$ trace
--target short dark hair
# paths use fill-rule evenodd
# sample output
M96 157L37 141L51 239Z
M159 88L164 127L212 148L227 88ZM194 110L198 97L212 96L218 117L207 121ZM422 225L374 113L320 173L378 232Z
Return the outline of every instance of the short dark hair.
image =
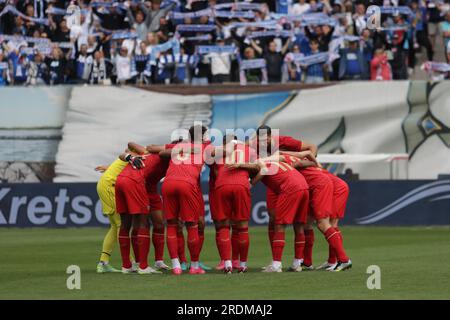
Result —
M208 130L207 127L206 127L202 125L194 125L189 128L189 132L190 140L193 141L199 141L197 140L203 141L203 137L204 133ZM200 130L201 127L201 137L195 136L195 134L199 134Z
M224 136L223 137L223 145L224 145L228 142L230 142L232 140L237 140L237 136L233 134L228 134Z
M258 127L256 131L257 135L259 135L262 130L264 130L266 134L271 134L271 127L267 125L262 125Z

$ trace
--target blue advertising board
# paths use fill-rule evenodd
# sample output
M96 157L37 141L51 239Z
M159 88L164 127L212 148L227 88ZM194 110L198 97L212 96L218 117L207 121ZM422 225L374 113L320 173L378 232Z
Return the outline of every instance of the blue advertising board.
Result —
M441 180L399 181L349 181L350 195L343 224L352 225L450 225L450 179ZM67 227L100 226L108 224L108 220L102 213L101 204L97 196L95 183L48 183L31 183L27 184L0 184L0 227ZM265 187L260 184L252 189L252 203L251 225L265 225L268 221L265 199ZM211 223L207 191L207 183L203 183L203 188L205 203L206 221Z

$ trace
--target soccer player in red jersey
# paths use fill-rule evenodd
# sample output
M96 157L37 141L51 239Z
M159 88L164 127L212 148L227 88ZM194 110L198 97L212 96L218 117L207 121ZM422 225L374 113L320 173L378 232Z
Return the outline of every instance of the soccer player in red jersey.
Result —
M318 148L314 144L298 140L288 136L274 136L270 127L266 125L263 125L257 128L256 145L259 156L263 155L264 156L272 154L279 150L286 150L299 152L306 151L310 151L313 156L316 156ZM269 242L272 246L274 231L274 224L273 219L275 215L276 194L271 191L269 187L266 190L266 203L269 216L268 231ZM307 221L309 222L305 227L304 231L305 237L305 260L312 256L312 251L314 240L314 234L311 221Z
M161 197L158 193L157 186L160 180L165 176L169 163L168 159L163 159L159 156L159 152L163 150L173 148L178 141L174 141L170 144L164 145L150 145L145 147L133 142L128 143L129 149L142 155L145 155L146 161L151 161L151 165L144 168L142 173L145 179L145 185L149 204L150 218L152 222L152 232L151 241L153 244L155 252L155 269L160 270L160 269L169 270L170 268L163 262L165 235L163 208ZM134 240L132 236L132 244L135 246Z
M332 212L330 218L330 223L332 227L336 230L343 241L342 233L339 229L338 224L340 219L344 218L346 206L349 194L349 188L347 183L343 180L331 173L325 170L326 175L329 177L332 182L333 186L333 205ZM338 265L337 252L329 245L329 256L327 261L320 265L317 269L319 270L324 269L328 271L333 271Z
M350 259L346 256L342 241L342 237L339 231L335 229L330 223L330 218L332 214L334 186L329 175L327 180L324 176L330 174L325 170L318 168L301 169L301 171L311 188L311 211L319 229L324 235L327 241L337 255L339 261L333 271L339 271L351 268L352 264ZM298 152L303 149L309 150L314 157L317 153L317 147L311 144L307 144L291 137L281 136L275 138L271 136L271 129L267 126L258 128L258 138L264 142L268 149L269 154L279 150L285 150ZM303 268L307 270L312 270L312 251L314 240L314 233L312 227L311 220L305 227L305 244ZM274 196L269 190L267 196L267 207L272 209ZM269 237L271 237L270 225L269 221ZM269 215L273 214L269 208Z
M194 126L189 129L190 137L190 141L180 143L171 150L165 150L160 153L161 156L170 156L171 158L162 189L164 210L167 222L167 243L169 252L172 262L173 274L178 275L182 273L181 266L178 257L178 245L177 236L178 220L183 221L186 227L188 235L188 247L191 258L190 274L204 274L205 272L199 265L200 245L199 241L198 222L200 214L203 212L202 203L203 205L201 190L199 184L199 180L204 161L203 153L205 145L203 137L207 129L202 126Z
M129 273L133 272L132 264L130 260L130 230L133 225L133 235L135 239L133 246L136 260L139 264L138 274L143 274L154 273L157 271L148 266L147 258L149 249L150 241L148 217L149 212L147 194L145 187L145 181L142 171L134 169L132 165L127 165L118 176L115 186L116 200L116 208L121 217L121 226L119 232L119 239L122 261L122 273ZM131 156L127 154L126 159L131 160ZM143 158L142 162L147 162Z
M338 228L336 231L337 222L334 218L345 209L345 205L348 195L348 187L345 182L331 174L323 168L317 167L313 164L307 167L303 165L299 166L295 165L299 170L306 180L310 189L310 213L316 222L319 229L324 235L329 245L329 250L336 258L336 262L325 267L320 268L330 271L340 271L351 268L352 264L350 259L346 255L343 245L343 239ZM313 269L312 264L312 244L311 247L305 250L303 268L307 270ZM281 154L287 154L301 157L301 153L281 151ZM313 224L309 223L310 231Z
M259 174L252 180L252 184L256 184L260 180L276 195L275 208L273 240L271 244L272 252L272 262L268 267L264 268L263 272L282 272L282 256L285 244L285 225L294 224L295 240L295 260L300 260L303 252L303 247L300 240L303 234L303 226L306 222L308 213L309 199L308 185L300 173L291 166L297 160L290 156L277 156L257 160L259 161L255 164L240 164L230 165L231 167L252 170L257 169Z
M256 160L256 151L252 149L247 145L238 141L234 135L229 135L224 137L224 146L221 159L217 159L218 161L215 166L217 169L217 176L215 180L215 215L217 244L221 258L224 262L224 273L231 273L233 268L231 259L232 255L232 246L230 230L230 224L232 223L236 226L238 234L239 265L237 269L239 273L247 272L247 261L249 246L248 223L251 211L251 202L249 176L249 172L243 169L228 167L228 165L249 163ZM259 171L255 167L254 171L255 175Z

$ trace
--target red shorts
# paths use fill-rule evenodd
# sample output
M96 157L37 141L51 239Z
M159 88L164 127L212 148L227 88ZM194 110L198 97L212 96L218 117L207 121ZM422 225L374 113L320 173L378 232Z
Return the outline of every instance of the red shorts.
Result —
M311 187L310 185L310 212L316 221L322 219L328 218L332 216L333 202L333 185L331 181L329 183L323 184L319 186Z
M297 192L285 193L280 193L277 198L275 212L275 224L281 224L306 223L309 209L309 190L302 190Z
M267 210L274 210L276 207L276 203L278 196L275 192L273 192L270 188L266 187L266 200Z
M162 190L164 213L167 220L179 219L186 222L197 222L201 213L205 211L202 207L203 201L201 190L196 186L194 186L187 182L170 180L164 182L162 186Z
M216 217L218 221L224 220L228 219L234 221L249 221L251 213L251 200L250 189L247 187L239 185L223 185L216 189L217 212Z
M330 217L336 219L342 219L345 214L346 206L349 194L349 189L348 185L345 181L330 173L330 177L333 182L334 189L333 198L333 206L332 213Z
M119 175L116 182L115 187L115 191L116 209L119 214L148 214L149 212L148 202L146 189L144 183L139 183L133 180L126 177L122 177Z
M150 208L150 212L158 211L162 211L163 209L163 205L162 200L160 195L156 192L157 193L148 193L148 196Z

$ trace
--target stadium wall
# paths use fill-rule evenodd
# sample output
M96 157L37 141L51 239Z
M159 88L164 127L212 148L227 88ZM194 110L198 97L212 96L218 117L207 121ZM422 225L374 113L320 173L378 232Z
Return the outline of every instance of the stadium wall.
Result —
M131 139L142 144L165 143L176 136L176 129L189 126L194 120L202 120L206 125L223 130L233 128L250 129L266 123L286 134L318 144L322 153L372 154L377 153L406 153L411 157L407 164L410 179L436 179L439 174L450 174L450 81L431 84L424 81L398 81L394 82L361 82L331 83L321 86L282 85L254 86L211 86L205 87L177 86L122 87L100 86L8 87L0 89L0 182L95 182L99 175L92 170L97 165L110 163ZM364 163L332 167L335 173L342 173L348 166L363 179L389 179L390 167L385 163Z
M450 225L450 217L448 209L450 202L450 178L429 181L425 180L395 181L348 181L351 190L343 225ZM1 184L0 189L0 227L71 227L100 226L109 224L108 218L102 215L101 204L97 196L95 183L29 183L25 184ZM263 185L258 185L252 189L252 211L250 224L255 225L262 225L267 224L268 218L265 200L265 189ZM207 191L209 186L205 182L202 187L204 193L206 220L210 225L211 221Z

